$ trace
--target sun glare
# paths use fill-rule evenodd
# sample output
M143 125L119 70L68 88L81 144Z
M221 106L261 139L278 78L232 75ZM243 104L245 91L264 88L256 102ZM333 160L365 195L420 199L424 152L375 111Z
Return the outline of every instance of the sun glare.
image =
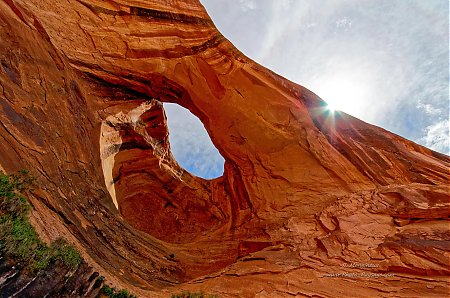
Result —
M312 85L312 90L322 98L327 103L329 111L341 111L356 116L360 116L364 111L366 102L363 100L368 97L369 89L362 83L353 77L349 76L350 77L344 77L324 78Z
M332 102L327 102L327 109L332 112L339 110Z

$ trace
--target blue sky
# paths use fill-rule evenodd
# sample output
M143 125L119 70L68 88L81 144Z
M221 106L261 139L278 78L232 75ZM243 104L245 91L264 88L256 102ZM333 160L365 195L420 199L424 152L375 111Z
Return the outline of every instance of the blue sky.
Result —
M186 109L176 104L164 103L164 107L167 118L169 130L169 139L172 153L179 164L191 173L204 178L215 178L221 176L223 172L224 159L213 144L200 120Z
M448 0L246 0L201 0L219 30L244 54L281 75L308 88L341 110L368 122L379 126L439 152L449 154L449 19ZM221 176L223 169L223 160L213 146L200 122L188 112L184 113L176 105L167 110L171 147L178 162L193 174L206 178Z

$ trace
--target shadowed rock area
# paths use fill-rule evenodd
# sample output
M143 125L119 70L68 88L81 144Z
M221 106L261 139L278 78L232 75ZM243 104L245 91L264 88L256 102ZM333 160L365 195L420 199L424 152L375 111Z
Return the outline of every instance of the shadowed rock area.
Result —
M38 187L31 192L32 222L47 243L62 236L77 247L87 263L118 288L125 288L142 297L167 297L182 290L203 291L225 297L409 297L413 296L444 297L448 294L450 269L449 196L450 158L343 113L327 111L323 101L310 91L277 75L247 58L218 32L205 10L197 0L67 0L0 0L0 168L9 173L26 167L38 178ZM225 160L223 176L210 181L195 177L179 166L171 154L163 102L176 103L188 109L201 120L215 145Z
M70 270L59 262L54 263L50 266L32 278L28 276L15 266L7 263L0 259L0 297L4 298L9 297L93 297L97 297L100 290L100 284L96 285L95 282L98 275L91 270L85 263L78 268Z

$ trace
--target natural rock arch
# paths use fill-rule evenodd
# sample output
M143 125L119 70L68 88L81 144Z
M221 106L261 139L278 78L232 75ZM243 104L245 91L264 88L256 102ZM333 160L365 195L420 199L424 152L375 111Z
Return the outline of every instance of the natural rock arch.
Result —
M120 212L134 227L158 238L170 242L190 242L199 234L216 229L225 224L227 217L224 203L220 203L220 198L213 198L212 187L223 193L223 178L208 180L193 176L178 165L170 151L168 139L168 128L162 103L156 100L150 100L131 110L126 114L120 112L105 119L102 124L100 146L105 182L116 207Z
M0 2L0 58L5 62L0 73L1 90L0 165L9 172L22 168L31 168L43 186L32 193L33 221L43 237L49 239L63 235L78 247L88 261L111 280L144 296L164 296L160 289L176 286L192 289L212 289L216 292L252 297L263 289L270 294L311 293L332 296L338 287L344 297L357 292L374 297L381 287L400 295L411 296L433 284L435 295L445 295L448 288L444 275L448 274L448 232L448 189L449 158L343 113L333 114L333 122L324 109L324 102L310 91L275 74L245 57L219 33L198 1L121 1L99 1L9 0ZM223 177L209 182L193 177L182 171L167 153L165 131L157 126L162 118L161 102L173 102L187 108L201 120L226 161ZM375 262L379 272L395 272L396 282L372 279L363 284L346 279L324 281L324 274L342 270L342 263ZM142 104L145 112L136 119L128 113ZM142 198L136 192L144 185L153 191ZM411 275L418 276L428 275L426 283L422 278L411 279ZM205 275L194 284L183 283ZM404 290L407 282L411 292ZM111 181L116 185L111 193Z

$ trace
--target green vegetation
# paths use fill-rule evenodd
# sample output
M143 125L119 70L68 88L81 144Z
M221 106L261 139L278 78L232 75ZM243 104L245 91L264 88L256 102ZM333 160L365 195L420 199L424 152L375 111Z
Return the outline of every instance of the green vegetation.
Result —
M65 265L71 268L75 268L81 264L82 259L78 252L63 239L59 239L55 241L49 246L43 242L29 221L29 213L31 209L31 205L24 196L23 193L30 188L34 180L25 170L21 170L17 174L7 175L0 172L0 253L7 259L13 260L31 274L35 274L39 271L44 269L52 262L58 260L62 261Z
M182 293L178 294L172 294L171 298L218 298L218 296L216 295L209 295L205 294L202 292L192 293L188 291L183 291Z
M81 264L83 260L77 250L63 239L59 238L52 243L50 248L53 253L53 257L57 259L61 259L63 263L70 267L71 268L75 268Z
M135 298L137 297L131 294L126 290L121 289L123 290L117 291L117 290L106 285L101 289L100 293L100 297L104 296L112 298Z
M99 288L103 283L105 279L105 277L103 276L99 276L96 280L93 286L94 289Z
M57 239L49 246L42 241L29 220L29 215L31 208L30 204L23 194L26 191L32 186L34 180L27 171L22 170L15 174L9 175L0 172L0 256L4 257L8 260L12 261L20 267L24 269L25 274L32 276L37 274L40 270L45 270L50 263L59 260L67 267L75 269L84 261L75 248L70 245L63 239ZM136 298L136 296L132 295L126 290L117 291L109 286L103 286L100 291L99 297L124 298ZM99 276L94 283L94 288L98 288L104 283L104 276Z

